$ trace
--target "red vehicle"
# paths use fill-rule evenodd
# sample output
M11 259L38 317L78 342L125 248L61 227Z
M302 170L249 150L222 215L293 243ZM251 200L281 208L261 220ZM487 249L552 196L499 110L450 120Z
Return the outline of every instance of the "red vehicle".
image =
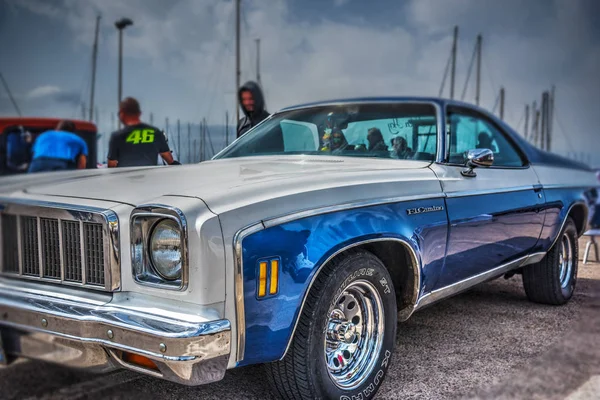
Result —
M55 118L13 117L0 118L0 175L6 175L26 172L32 157L31 149L34 141L40 134L46 131L55 129L61 119ZM87 142L88 149L87 168L97 168L96 152L97 148L97 130L96 125L88 121L76 120L72 120L76 126L76 133Z

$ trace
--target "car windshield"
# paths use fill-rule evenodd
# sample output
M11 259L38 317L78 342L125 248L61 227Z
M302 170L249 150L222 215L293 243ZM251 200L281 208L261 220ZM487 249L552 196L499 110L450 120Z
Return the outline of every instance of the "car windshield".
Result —
M437 143L436 109L431 103L391 103L343 104L305 108L278 113L254 128L218 155L216 159L252 156L277 155L327 155L434 161Z

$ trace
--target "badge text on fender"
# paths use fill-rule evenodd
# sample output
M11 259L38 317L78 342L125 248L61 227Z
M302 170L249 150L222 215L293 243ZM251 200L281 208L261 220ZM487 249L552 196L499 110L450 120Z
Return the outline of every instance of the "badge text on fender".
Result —
M406 210L407 214L410 215L425 213L442 211L445 209L441 206L430 206L428 207L427 207L410 208Z

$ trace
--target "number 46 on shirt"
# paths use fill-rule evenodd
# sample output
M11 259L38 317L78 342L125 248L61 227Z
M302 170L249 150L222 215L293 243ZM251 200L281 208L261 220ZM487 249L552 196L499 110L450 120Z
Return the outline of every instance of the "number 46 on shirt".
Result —
M155 131L151 129L145 129L141 131L139 130L135 130L130 133L127 137L126 142L134 144L145 143L154 143L154 135Z

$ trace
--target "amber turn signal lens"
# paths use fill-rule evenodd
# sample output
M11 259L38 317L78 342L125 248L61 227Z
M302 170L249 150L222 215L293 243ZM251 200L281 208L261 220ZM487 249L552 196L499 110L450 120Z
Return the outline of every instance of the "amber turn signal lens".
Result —
M258 293L258 297L262 297L266 295L267 279L267 262L260 262L259 267L259 272Z
M269 294L276 294L278 290L278 277L279 261L277 260L272 260L271 263L271 268Z
M127 352L123 352L122 359L127 363L158 371L158 368L154 362L150 359L144 356Z

